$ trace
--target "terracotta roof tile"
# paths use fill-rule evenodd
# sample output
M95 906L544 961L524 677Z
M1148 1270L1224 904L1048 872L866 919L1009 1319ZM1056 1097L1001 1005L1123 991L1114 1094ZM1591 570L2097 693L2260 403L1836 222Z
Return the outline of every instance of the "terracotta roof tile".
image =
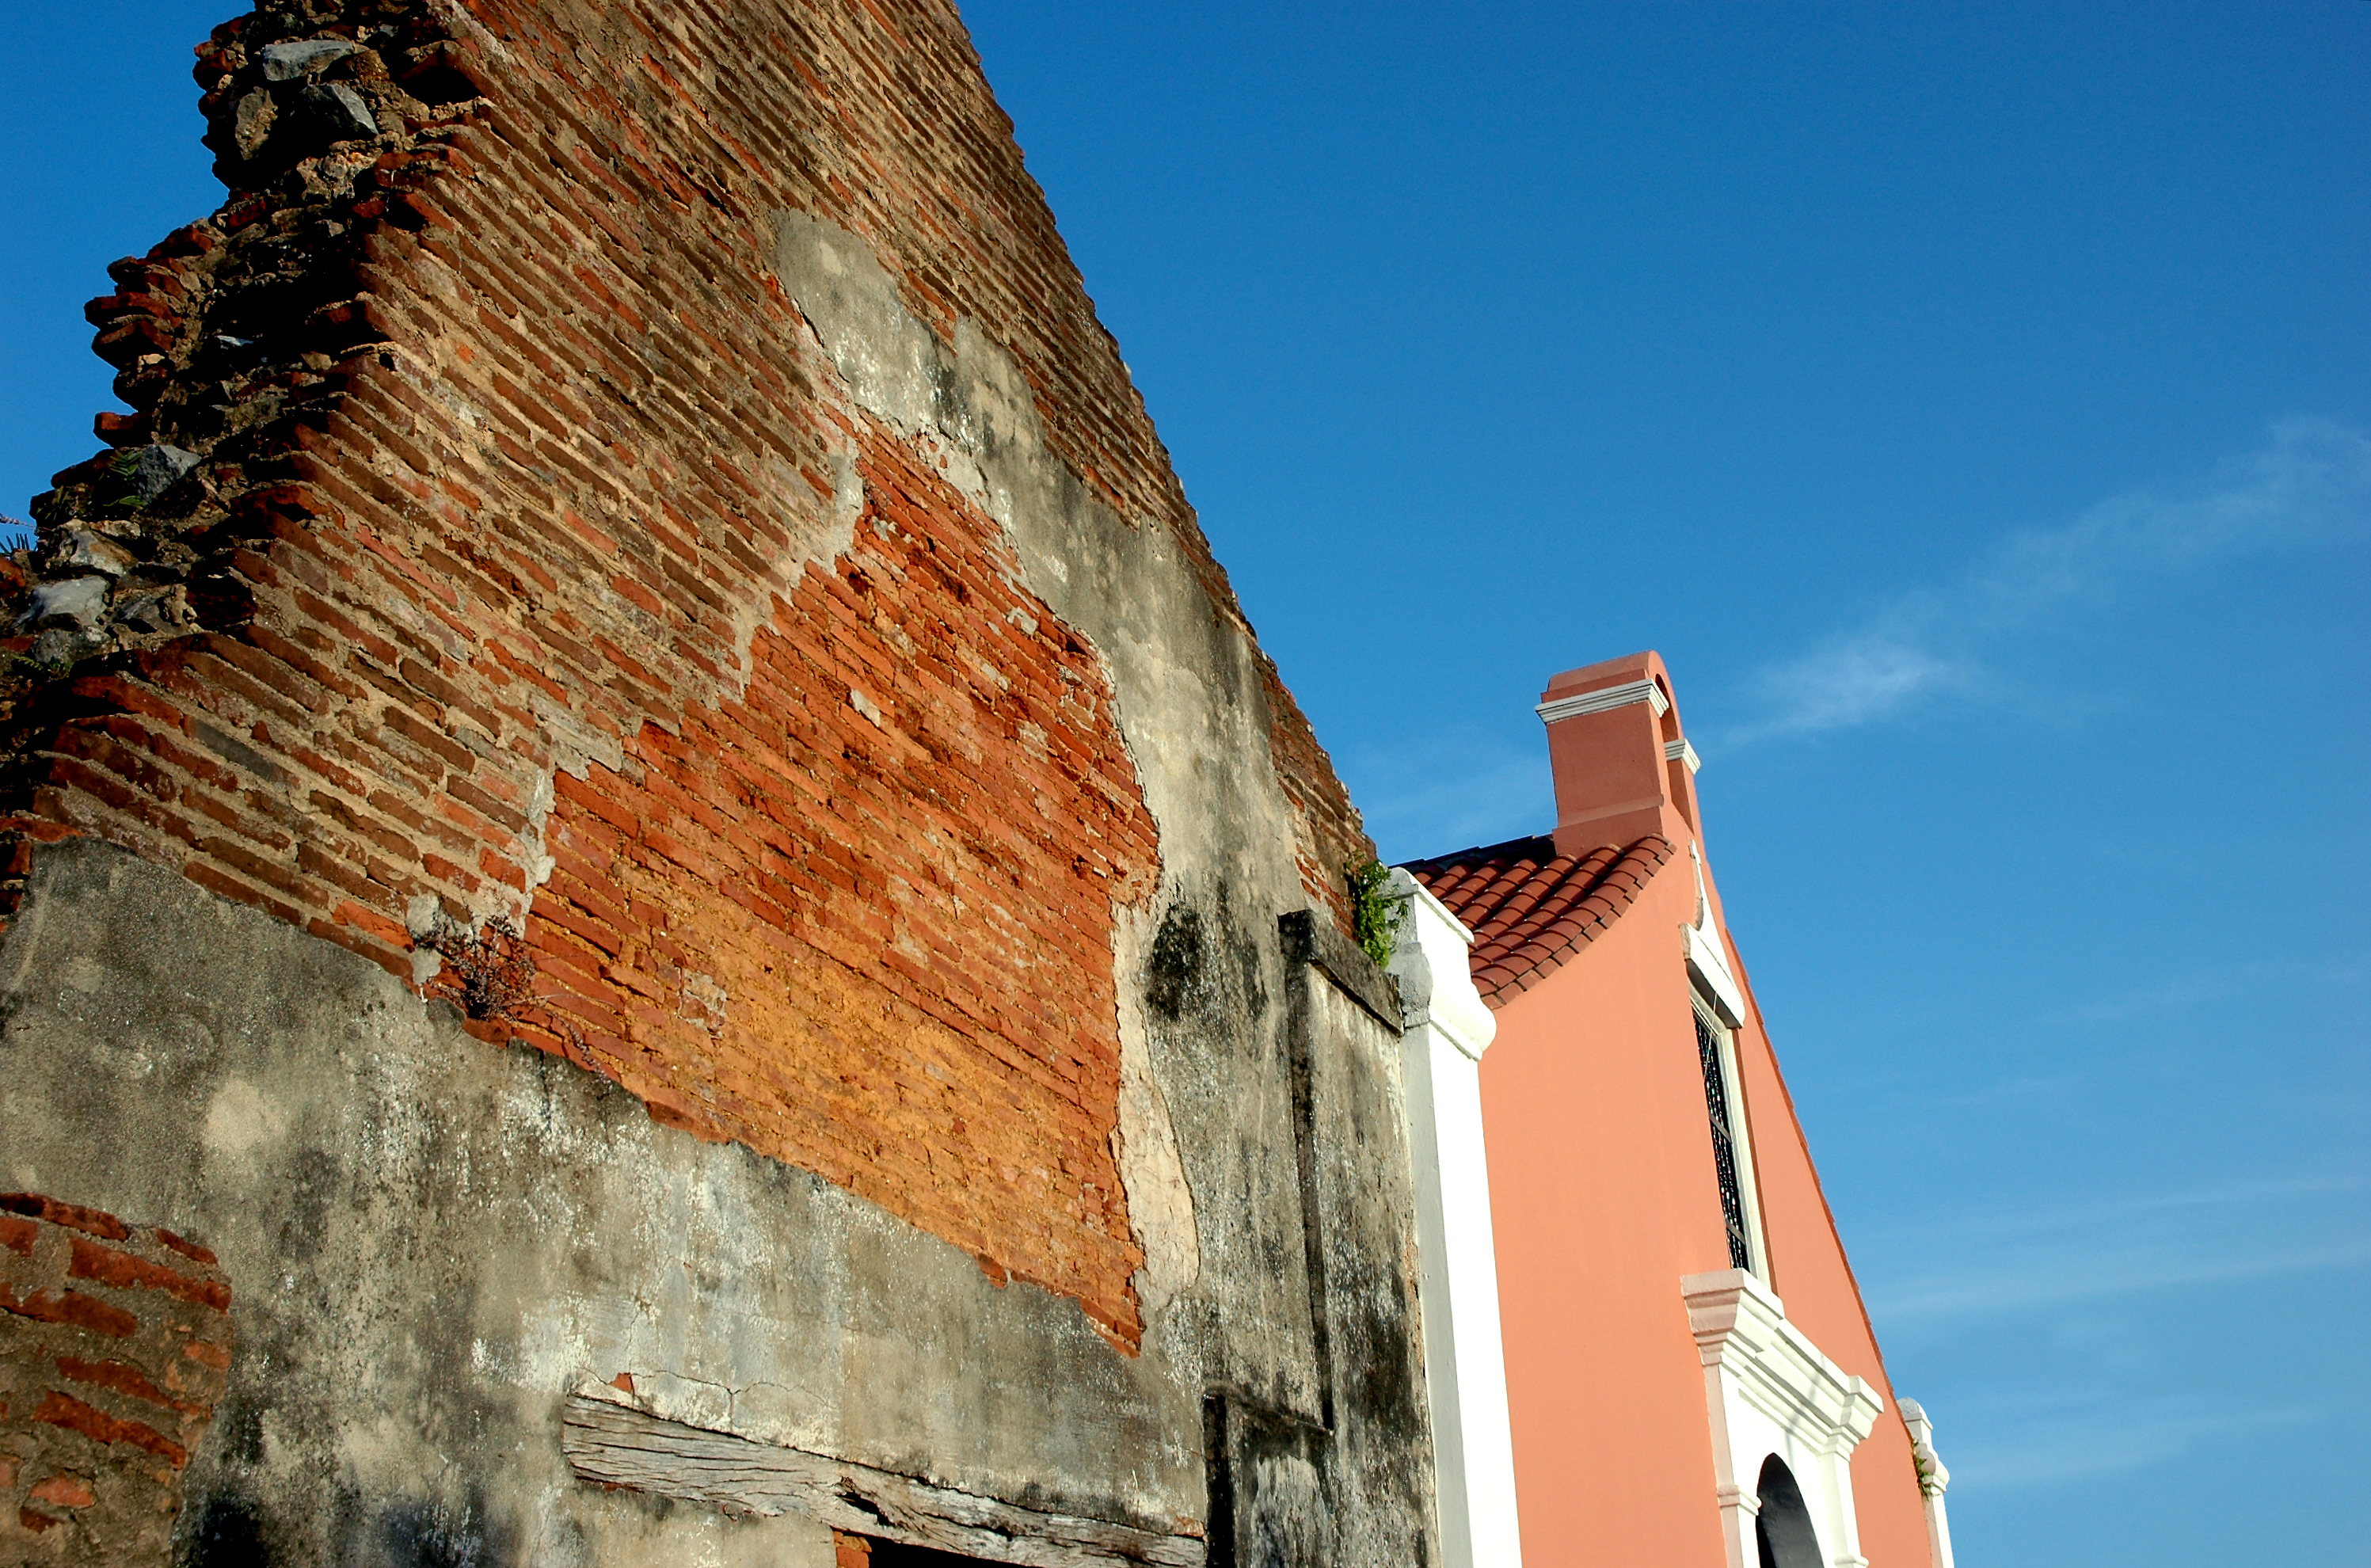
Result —
M1405 864L1405 869L1475 934L1469 964L1484 1000L1495 1008L1551 973L1620 917L1674 851L1667 839L1651 835L1623 849L1599 848L1579 858L1558 856L1549 836L1526 837Z

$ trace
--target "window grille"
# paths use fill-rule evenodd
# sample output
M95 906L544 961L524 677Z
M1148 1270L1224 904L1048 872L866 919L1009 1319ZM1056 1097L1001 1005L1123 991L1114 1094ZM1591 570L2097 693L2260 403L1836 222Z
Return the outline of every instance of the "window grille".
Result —
M1752 1268L1737 1161L1736 1142L1730 1122L1730 1097L1721 1055L1719 1034L1699 1012L1694 1020L1716 1159L1717 1173L1731 1266L1744 1271Z

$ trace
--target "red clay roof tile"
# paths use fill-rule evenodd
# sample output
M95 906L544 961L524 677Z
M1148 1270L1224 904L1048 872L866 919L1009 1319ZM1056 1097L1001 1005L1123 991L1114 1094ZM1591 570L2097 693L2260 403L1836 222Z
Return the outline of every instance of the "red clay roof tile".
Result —
M1497 1007L1561 965L1614 921L1674 851L1667 839L1651 835L1619 851L1604 847L1581 857L1559 857L1548 836L1528 837L1405 864L1405 869L1475 934L1469 963L1477 987L1488 1004Z

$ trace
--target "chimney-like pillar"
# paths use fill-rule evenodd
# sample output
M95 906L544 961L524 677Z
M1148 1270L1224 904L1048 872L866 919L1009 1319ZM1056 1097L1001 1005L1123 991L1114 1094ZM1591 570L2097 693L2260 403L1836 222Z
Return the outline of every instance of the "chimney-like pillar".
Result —
M1536 710L1546 724L1557 810L1554 838L1558 855L1579 856L1601 847L1624 847L1653 833L1677 845L1685 843L1696 833L1695 755L1683 735L1668 674L1659 655L1650 651L1561 674L1552 680Z

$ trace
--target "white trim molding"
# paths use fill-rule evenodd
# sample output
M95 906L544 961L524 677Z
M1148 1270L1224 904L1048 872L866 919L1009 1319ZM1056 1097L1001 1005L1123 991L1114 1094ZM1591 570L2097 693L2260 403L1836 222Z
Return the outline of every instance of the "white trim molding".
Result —
M1760 1559L1754 1527L1763 1466L1774 1455L1788 1467L1810 1511L1824 1561L1834 1568L1868 1568L1858 1542L1848 1460L1883 1410L1882 1401L1859 1376L1845 1374L1786 1319L1782 1301L1748 1271L1729 1269L1685 1276L1680 1281L1704 1368L1714 1446L1716 1484L1729 1568L1755 1568Z
M1687 965L1695 983L1712 1003L1722 1022L1731 1029L1743 1027L1745 1006L1742 989L1731 970L1722 938L1712 918L1703 859L1697 845L1690 843L1698 895L1695 921L1683 928Z
M1496 1019L1473 983L1470 966L1471 932L1405 870L1394 870L1382 892L1404 910L1389 972L1398 980L1405 1026L1401 1043L1417 1204L1420 1309L1436 1465L1439 1514L1446 1568L1521 1568L1521 1545L1478 1072L1480 1059L1496 1036Z
M1670 710L1671 702L1658 683L1651 679L1643 679L1540 703L1534 709L1544 722L1551 724L1565 719L1606 711L1639 703L1649 705L1655 717L1660 719Z
M1928 1528L1932 1568L1954 1568L1945 1499L1950 1475L1936 1453L1932 1441L1933 1424L1918 1401L1906 1398L1897 1399L1897 1406L1910 1435Z
M1692 776L1699 773L1702 766L1701 759L1689 742L1684 737L1666 743L1664 753L1666 761L1683 761Z
M1496 1017L1471 981L1470 952L1475 935L1410 873L1394 867L1382 891L1384 897L1406 901L1397 940L1399 947L1389 971L1400 979L1404 1027L1435 1027L1463 1055L1477 1063L1496 1035Z

